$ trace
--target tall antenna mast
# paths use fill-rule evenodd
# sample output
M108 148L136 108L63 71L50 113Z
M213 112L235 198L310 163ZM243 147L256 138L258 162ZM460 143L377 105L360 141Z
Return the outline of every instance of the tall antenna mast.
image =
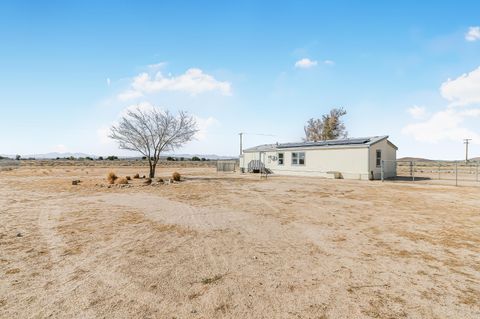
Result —
M466 151L465 156L465 161L467 164L468 160L468 148L469 142L473 139L467 139L469 138L465 139L464 138L464 143L466 148L465 153Z

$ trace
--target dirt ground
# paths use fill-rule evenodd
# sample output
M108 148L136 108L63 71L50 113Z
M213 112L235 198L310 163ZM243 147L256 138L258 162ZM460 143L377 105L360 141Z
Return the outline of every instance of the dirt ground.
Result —
M177 168L184 178L181 183L145 185L143 179L131 181L132 187L108 187L105 177L112 167L22 167L16 170L0 172L0 318L363 318L480 318L480 188L271 176L267 180L251 175L216 173L213 168ZM116 167L115 172L121 176L147 173L146 167ZM175 168L159 168L158 177L169 177ZM71 185L74 178L83 181L77 186Z

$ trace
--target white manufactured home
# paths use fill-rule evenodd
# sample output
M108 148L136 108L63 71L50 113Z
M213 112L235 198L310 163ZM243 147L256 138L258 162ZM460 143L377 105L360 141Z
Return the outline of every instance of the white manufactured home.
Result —
M373 137L340 139L315 142L311 142L272 144L261 145L243 150L243 154L240 157L240 166L243 171L255 172L264 169L274 174L316 176L332 178L359 179L363 180L380 179L383 164L384 178L396 177L396 152L398 148L388 140L388 136L375 136Z

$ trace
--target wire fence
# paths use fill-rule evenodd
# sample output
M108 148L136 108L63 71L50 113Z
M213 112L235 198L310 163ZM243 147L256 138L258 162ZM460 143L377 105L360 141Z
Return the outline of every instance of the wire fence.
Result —
M8 171L19 167L20 165L20 161L16 160L2 159L0 161L0 171Z
M218 160L216 164L217 172L235 172L238 165L238 161L236 160Z
M381 177L382 181L404 181L461 186L480 186L480 161L425 161L403 160L383 160L381 167ZM385 167L394 166L396 172L394 177L386 177L386 172Z

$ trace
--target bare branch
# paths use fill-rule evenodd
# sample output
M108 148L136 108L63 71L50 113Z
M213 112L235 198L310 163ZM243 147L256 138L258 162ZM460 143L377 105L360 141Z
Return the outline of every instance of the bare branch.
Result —
M154 177L156 165L160 158L160 154L165 151L170 151L178 148L192 140L198 131L195 119L184 111L180 111L176 117L167 111L163 112L155 108L148 110L142 110L138 108L134 110L129 110L116 126L112 126L109 137L115 140L119 143L119 148L128 150L137 151L148 158L150 166L150 177Z

